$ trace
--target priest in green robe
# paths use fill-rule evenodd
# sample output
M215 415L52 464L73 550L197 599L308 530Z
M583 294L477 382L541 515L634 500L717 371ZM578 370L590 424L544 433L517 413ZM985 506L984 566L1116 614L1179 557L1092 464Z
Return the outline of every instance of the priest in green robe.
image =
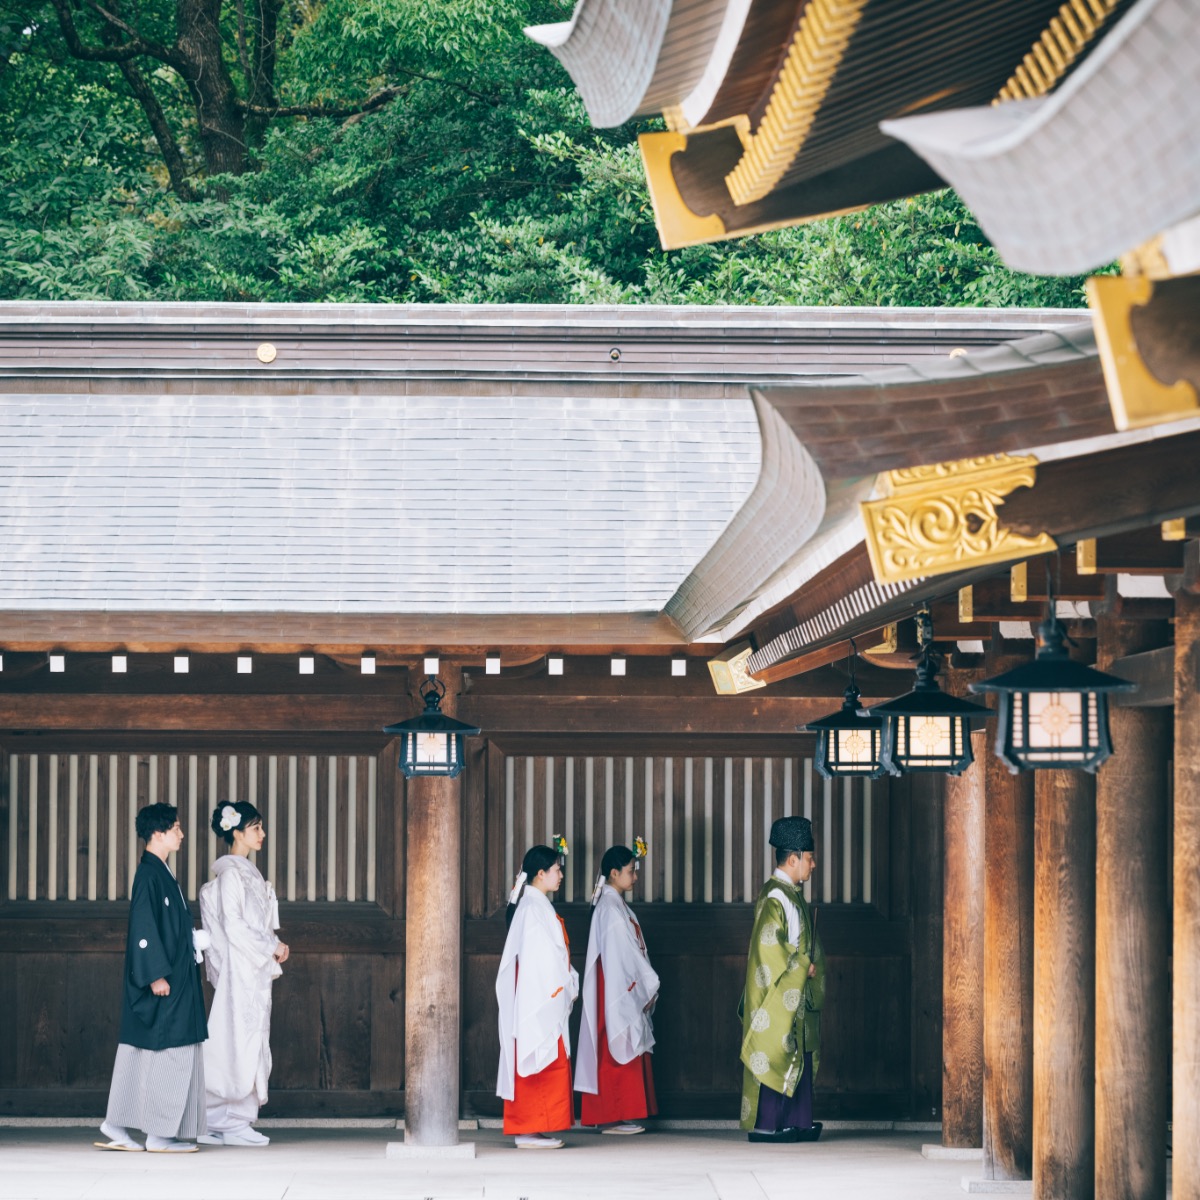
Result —
M803 895L803 886L816 867L811 821L803 817L783 817L772 824L769 841L775 849L776 869L760 890L756 902L744 990L740 1010L744 1030L740 1058L745 1067L740 1122L752 1142L816 1141L823 1126L813 1121L813 1080L820 1062L820 1016L825 994L825 960L811 909Z

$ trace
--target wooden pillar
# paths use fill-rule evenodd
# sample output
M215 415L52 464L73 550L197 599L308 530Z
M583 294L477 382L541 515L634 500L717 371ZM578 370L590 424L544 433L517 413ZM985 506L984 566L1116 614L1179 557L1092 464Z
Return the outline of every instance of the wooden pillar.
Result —
M1034 780L1031 772L1013 776L991 750L991 729L986 755L980 756L986 796L984 910L984 1012L983 1179L1010 1181L1032 1179L1033 1158L1033 1010ZM1008 669L1008 664L999 662L996 671Z
M414 778L407 781L407 836L405 1014L405 1143L420 1146L455 1146L458 1142L460 1084L462 900L461 873L461 778ZM448 683L441 711L454 716L460 683L460 670L443 661L442 672Z
M989 733L981 729L971 734L976 762L961 776L947 778L944 815L943 1028L942 1146L959 1148L982 1146L983 1126L984 825L985 819L984 776Z
M1200 596L1185 591L1176 595L1175 646L1174 811L1173 992L1172 1113L1173 1137L1173 1195L1176 1200L1200 1200L1200 887L1196 886L1200 875Z
M1110 718L1114 755L1098 770L1096 784L1096 1132L1095 1194L1098 1200L1133 1200L1166 1194L1166 1126L1168 1111L1170 1037L1168 959L1168 770L1172 713L1168 708L1112 708ZM1098 667L1107 671L1115 658L1163 646L1169 637L1163 624L1102 615L1098 620Z
M1090 1200L1094 1189L1095 929L1095 777L1079 771L1038 770L1035 774L1034 1038L1033 1189L1036 1200Z

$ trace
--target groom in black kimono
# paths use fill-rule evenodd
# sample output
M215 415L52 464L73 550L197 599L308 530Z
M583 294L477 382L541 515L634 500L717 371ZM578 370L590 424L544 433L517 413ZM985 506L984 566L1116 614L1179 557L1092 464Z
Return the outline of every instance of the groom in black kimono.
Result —
M135 828L146 847L133 882L124 970L124 993L119 1040L106 1117L100 1131L107 1140L94 1145L113 1151L194 1152L198 1147L191 1140L206 1132L202 1045L208 1035L192 920L185 897L166 861L179 848L184 838L174 806L159 803L139 810ZM129 1130L145 1131L144 1147Z

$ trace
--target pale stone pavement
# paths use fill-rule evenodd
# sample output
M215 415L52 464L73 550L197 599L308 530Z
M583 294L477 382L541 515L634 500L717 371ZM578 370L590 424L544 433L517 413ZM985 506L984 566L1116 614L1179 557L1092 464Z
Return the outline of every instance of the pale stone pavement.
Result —
M449 1200L796 1200L797 1196L819 1196L831 1200L963 1200L962 1175L978 1173L978 1163L931 1161L921 1157L921 1145L931 1140L930 1132L829 1130L818 1144L750 1146L741 1134L722 1129L654 1132L629 1139L578 1131L568 1134L566 1149L549 1152L518 1151L496 1130L463 1131L461 1137L477 1144L475 1160L388 1160L384 1148L404 1135L395 1129L271 1129L272 1145L265 1150L207 1148L187 1156L106 1153L91 1147L96 1131L83 1128L1 1128L0 1133L0 1200Z

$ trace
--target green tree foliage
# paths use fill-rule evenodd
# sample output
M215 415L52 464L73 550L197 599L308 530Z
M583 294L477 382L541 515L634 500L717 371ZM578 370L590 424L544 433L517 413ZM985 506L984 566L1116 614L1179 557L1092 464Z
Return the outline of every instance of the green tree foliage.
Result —
M956 196L943 192L755 237L667 253L659 248L635 137L647 124L593 131L565 75L550 56L520 34L525 24L562 19L568 10L556 0L323 0L228 0L220 10L224 67L240 106L245 152L225 174L214 174L195 94L179 67L144 54L123 63L81 59L71 52L55 2L0 0L0 298L185 300L870 305L1080 305L1081 280L1031 278L1007 270ZM89 45L127 44L141 29L169 42L177 4L145 0L121 19L132 32L106 30L97 4L81 3L75 19ZM260 59L245 51L266 5L274 5L270 87L252 79ZM170 171L162 139L174 141L179 160Z

